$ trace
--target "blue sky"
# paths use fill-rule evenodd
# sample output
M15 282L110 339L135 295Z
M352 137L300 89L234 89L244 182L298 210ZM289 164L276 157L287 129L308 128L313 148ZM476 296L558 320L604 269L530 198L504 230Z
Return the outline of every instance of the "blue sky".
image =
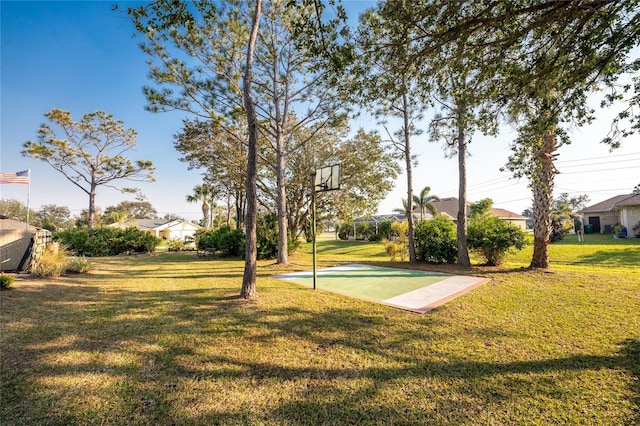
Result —
M183 113L152 114L144 110L146 102L141 88L149 83L144 55L137 46L139 39L132 38L132 27L123 14L111 10L112 1L69 1L15 2L1 0L1 20L0 169L4 172L31 169L30 208L37 209L44 204L67 205L75 216L88 206L88 197L46 164L20 155L23 143L36 138L37 129L45 120L43 114L55 107L67 110L76 118L87 112L104 110L138 132L138 147L129 157L152 160L157 170L155 183L138 185L161 216L170 212L191 219L200 219L201 213L198 205L184 202L185 198L201 180L200 171L188 170L173 147L173 135L180 130ZM629 138L621 150L611 153L599 141L605 136L613 114L612 110L598 110L595 124L586 128L571 130L572 145L561 148L558 166L562 174L556 178L557 192L589 195L594 203L618 194L629 193L640 181L640 136ZM509 155L508 145L516 133L506 126L497 138L474 136L470 149L472 155L468 161L469 200L474 201L490 196L497 206L519 213L531 204L531 195L526 182L510 180L509 174L499 171ZM426 134L415 140L413 149L419 153L413 188L417 191L428 184L432 193L441 197L457 196L457 160L445 158L440 143L428 143ZM378 208L382 214L401 206L400 198L406 198L406 182L401 175L395 189ZM96 203L103 209L134 197L103 187L98 193ZM0 198L15 199L26 202L28 189L23 185L0 185ZM353 128L376 129L376 121L363 117L353 124ZM347 1L348 10L360 10L373 3ZM122 9L131 3L119 2ZM132 186L123 180L124 186Z

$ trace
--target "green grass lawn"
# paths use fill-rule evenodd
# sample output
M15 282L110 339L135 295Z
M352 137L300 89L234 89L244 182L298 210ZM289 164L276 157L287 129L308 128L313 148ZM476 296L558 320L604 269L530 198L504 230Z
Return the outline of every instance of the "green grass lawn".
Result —
M192 252L93 259L94 269L90 274L48 280L23 278L15 282L12 290L0 292L0 425L130 424L135 425L188 424L304 424L557 425L625 425L640 424L640 242L597 235L580 244L570 238L551 246L552 271L531 271L521 268L529 264L531 249L507 257L504 268L473 267L467 271L454 267L419 265L419 269L480 275L492 280L424 316L282 281L271 275L310 269L311 260L307 243L288 267L276 267L271 260L258 262L258 301L238 300L244 263L240 260L198 259ZM409 263L388 262L381 243L319 241L319 268L355 262L409 268Z

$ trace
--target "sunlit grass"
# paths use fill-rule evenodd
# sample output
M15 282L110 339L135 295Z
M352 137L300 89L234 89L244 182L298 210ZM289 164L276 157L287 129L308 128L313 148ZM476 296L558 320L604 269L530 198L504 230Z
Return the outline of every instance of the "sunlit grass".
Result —
M424 316L321 291L316 291L272 278L274 274L311 268L310 244L304 244L300 253L292 256L290 267L278 267L270 260L258 262L258 301L239 300L243 266L242 260L198 259L192 252L92 259L93 269L89 274L56 279L18 279L11 290L1 292L1 363L0 424L280 424L563 424L620 425L640 423L640 281L635 253L639 240L594 239L583 244L567 240L551 246L552 272L526 270L531 252L510 255L504 268L448 269L492 278L488 283ZM409 263L388 262L381 243L344 242L328 239L319 241L319 267L356 262L408 267ZM422 269L446 269L419 264Z

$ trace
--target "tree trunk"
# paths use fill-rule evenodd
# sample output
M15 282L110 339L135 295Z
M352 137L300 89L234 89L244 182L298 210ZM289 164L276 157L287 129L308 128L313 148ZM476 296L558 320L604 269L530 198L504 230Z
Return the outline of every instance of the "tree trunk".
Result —
M88 226L89 230L94 228L95 220L95 204L96 188L95 184L92 183L91 188L89 194L89 198L88 221Z
M226 226L230 228L231 222L230 224L232 207L231 204L231 197L229 193L227 196L227 206L226 210L227 214L226 221Z
M409 117L408 103L406 94L403 94L402 101L403 101L404 135L404 145L407 180L407 204L408 240L409 259L410 263L415 263L417 260L415 246L415 233L413 217L413 193L412 170L412 164L410 140Z
M211 228L210 223L211 223L210 218L210 208L208 204L205 199L202 204L203 219L203 223L205 228Z
M466 212L466 168L467 148L464 121L462 118L466 115L466 110L464 106L459 106L460 111L458 119L458 157L459 179L459 201L457 219L457 233L458 255L458 265L466 267L471 266L468 250L466 231L467 227Z
M244 203L245 205L244 193L241 191L236 191L235 203L236 211L236 229L242 229L242 225L244 222Z
M554 182L554 177L556 173L553 161L553 153L557 148L557 143L555 130L553 127L542 136L542 145L537 153L534 163L536 168L534 176L534 182L532 182L533 199L534 249L530 268L549 268L549 252L548 248L550 240L552 221L552 197Z
M277 162L276 166L277 172L277 209L278 231L278 241L277 264L288 264L288 231L286 191L285 170L284 141L284 136L279 134L277 138Z
M248 299L257 299L256 279L257 257L257 237L256 233L257 215L257 191L256 187L258 130L258 123L251 93L252 79L252 68L257 35L262 8L262 0L256 0L247 52L246 66L243 78L243 94L246 111L249 136L247 158L246 195L247 199L246 218L246 240L245 263L241 293L241 297Z

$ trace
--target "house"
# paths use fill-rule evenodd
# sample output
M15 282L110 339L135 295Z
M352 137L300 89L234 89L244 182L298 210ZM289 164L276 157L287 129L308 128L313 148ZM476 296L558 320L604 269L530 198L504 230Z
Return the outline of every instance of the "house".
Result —
M202 229L202 227L196 224L180 219L133 219L124 223L115 223L108 226L121 228L133 226L142 231L148 232L158 238L165 240L169 240L176 239L183 240L187 237L193 237L198 229Z
M640 222L640 194L628 194L626 195L618 195L578 211L578 214L583 216L585 224L591 224L593 233L612 233L615 225L619 224L627 228L629 236L634 226Z
M432 202L438 213L451 219L455 222L457 220L458 206L458 199L454 197L443 198L439 201ZM523 230L527 230L526 223L527 217L499 208L491 208L492 215L509 222L519 227ZM398 221L404 221L407 215L397 213L396 214L380 215L376 215L366 218L356 219L354 222L354 227L360 223L366 222L374 226L377 232L377 224L385 220ZM422 219L418 207L415 207L413 215L414 221ZM426 212L423 217L426 220L434 219L430 212ZM471 202L466 202L466 213L468 218L470 211Z
M527 217L509 211L504 209L492 207L490 211L492 215L511 223L519 227L523 230L527 229L526 223ZM439 201L432 202L433 205L440 214L446 213L456 221L459 208L458 206L459 200L454 197L449 197L447 198L443 198ZM466 215L469 216L471 203L467 201L466 206Z

